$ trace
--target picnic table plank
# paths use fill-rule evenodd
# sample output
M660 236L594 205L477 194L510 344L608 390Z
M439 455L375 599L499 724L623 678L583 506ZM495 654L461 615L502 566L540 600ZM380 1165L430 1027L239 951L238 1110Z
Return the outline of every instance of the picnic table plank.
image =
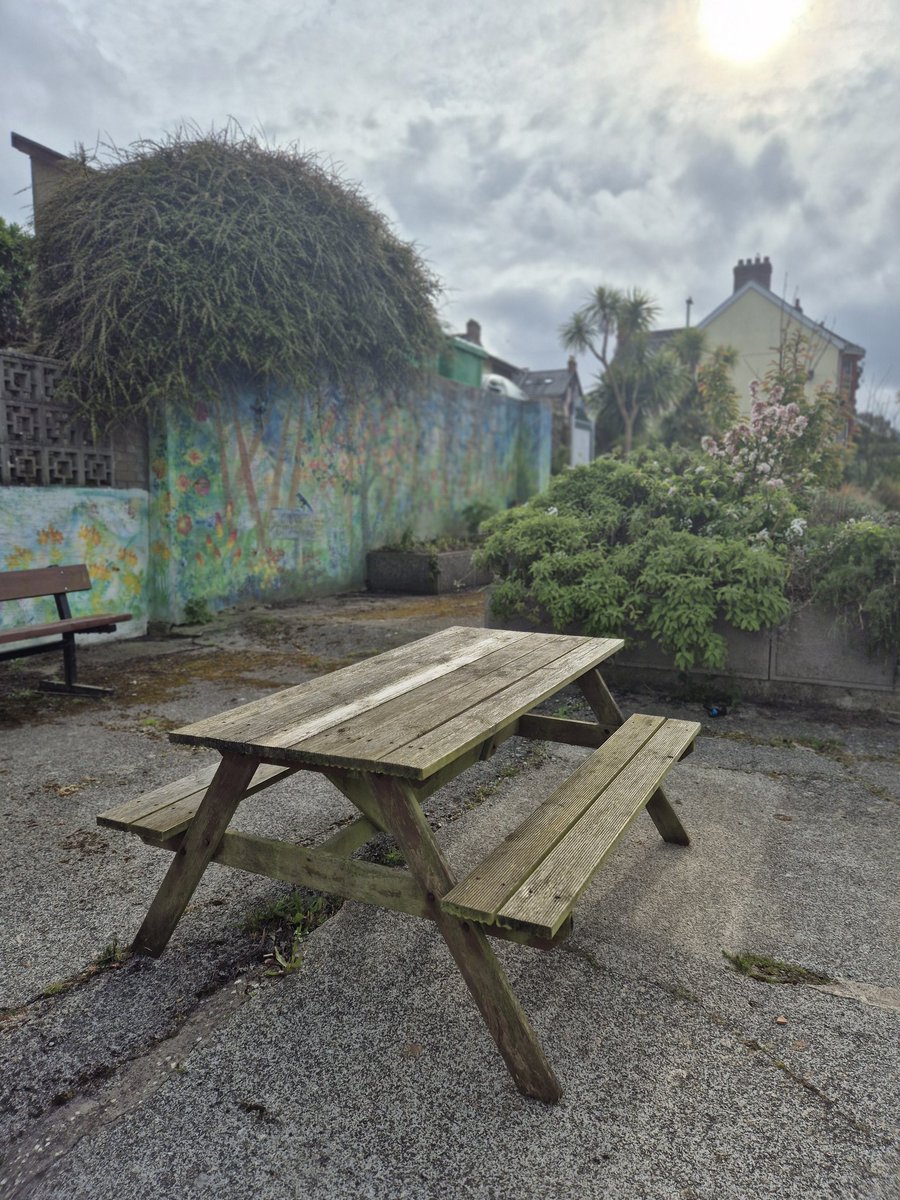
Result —
M617 843L672 767L697 735L699 724L668 719L646 742L603 791L601 796L593 803L498 911L499 922L529 928L551 937L569 915L573 906L603 860ZM612 743L611 739L592 758L602 755Z
M466 627L453 627L438 634L428 648L415 642L370 660L346 667L328 676L308 682L242 706L233 711L180 728L169 735L173 742L202 745L226 752L250 753L253 746L287 748L332 726L376 707L416 686L450 674L488 654L493 648L529 636L515 631L490 631Z
M97 823L106 827L128 831L136 830L142 833L157 833L163 837L170 837L181 830L176 828L182 811L186 814L189 822L219 767L217 763L198 770L185 777L172 781L97 816ZM295 773L294 768L261 764L257 769L245 794L250 796L279 779Z
M633 717L604 743L602 750L602 768L598 770L598 759L593 755L586 759L573 774L459 884L441 902L457 915L483 920L486 912L497 913L515 893L524 879L530 877L573 825L593 804L599 792L613 780L665 722L661 717L640 715Z
M380 706L303 741L303 750L312 753L339 753L343 759L362 767L367 767L388 758L401 747L469 709L490 695L548 665L568 651L584 643L584 637L566 637L557 642L542 643L535 647L522 641L502 646L470 665L462 678L455 682L453 676L432 680Z
M493 695L436 729L409 743L380 765L381 769L400 768L427 776L472 746L498 732L505 726L560 690L622 647L622 639L586 639L582 644L564 654L547 666Z

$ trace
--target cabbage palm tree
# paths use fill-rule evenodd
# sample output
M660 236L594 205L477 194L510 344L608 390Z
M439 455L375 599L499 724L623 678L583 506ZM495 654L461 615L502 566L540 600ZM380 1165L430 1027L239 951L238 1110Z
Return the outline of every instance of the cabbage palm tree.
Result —
M640 415L674 403L687 386L688 374L678 357L665 349L655 351L648 336L659 311L656 303L648 294L637 288L625 291L599 285L588 302L559 329L563 346L571 351L591 353L604 369L593 395L599 402L614 405L621 420L625 455L631 454L635 424Z

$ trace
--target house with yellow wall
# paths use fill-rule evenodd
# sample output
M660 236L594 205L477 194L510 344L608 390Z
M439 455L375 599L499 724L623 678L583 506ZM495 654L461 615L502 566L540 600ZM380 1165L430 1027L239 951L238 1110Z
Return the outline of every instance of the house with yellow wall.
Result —
M806 341L809 365L808 390L811 397L822 384L830 383L843 398L848 417L852 420L865 349L806 316L799 301L788 302L771 290L772 265L768 257L762 259L757 255L755 259L740 259L734 269L733 293L698 325L707 335L709 346L730 345L738 351L738 360L733 372L734 383L739 395L742 416L750 413L750 382L763 378L779 357L780 351L791 337L799 333Z

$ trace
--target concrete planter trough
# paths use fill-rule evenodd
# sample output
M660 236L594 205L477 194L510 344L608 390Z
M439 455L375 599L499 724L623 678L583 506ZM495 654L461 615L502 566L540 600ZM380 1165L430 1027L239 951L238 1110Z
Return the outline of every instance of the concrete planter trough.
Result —
M718 629L728 645L728 664L722 673L698 666L690 671L691 678L701 679L711 695L717 688L723 698L736 694L749 699L825 703L850 708L865 708L900 712L900 693L897 688L897 653L868 655L861 630L842 620L837 612L812 605L795 613L779 628L749 633L721 624ZM614 685L640 684L670 688L684 682L684 675L677 670L671 656L653 642L639 648L627 648L603 665L603 675ZM486 626L554 632L543 613L506 622L490 614L490 593L487 599ZM581 633L577 627L560 632Z
M395 592L419 594L439 594L488 585L492 579L492 572L476 569L472 564L472 549L446 551L411 550L376 550L368 552L366 557L368 590L375 592Z

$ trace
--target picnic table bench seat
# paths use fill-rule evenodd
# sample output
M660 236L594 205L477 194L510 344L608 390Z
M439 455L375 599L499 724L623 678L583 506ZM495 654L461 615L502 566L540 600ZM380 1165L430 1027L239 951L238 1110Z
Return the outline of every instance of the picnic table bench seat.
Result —
M443 912L485 925L524 930L551 940L570 917L576 902L602 863L634 819L651 801L670 768L690 751L701 727L698 723L637 714L629 719L566 780L514 831L440 900ZM667 839L684 842L683 836Z
M97 816L97 823L101 826L135 834L148 844L163 846L188 828L217 770L217 763L163 785ZM296 768L261 763L244 793L245 797L252 795L294 773Z
M0 602L54 596L59 619L53 621L27 624L0 630L0 646L14 645L12 649L0 650L0 661L61 650L63 655L64 681L43 680L38 684L42 690L77 695L97 696L111 694L112 688L81 684L77 682L76 634L113 632L118 625L131 619L131 613L106 613L72 617L68 601L68 593L91 590L91 582L86 564L72 564L49 567L0 572ZM32 639L57 638L31 645Z

